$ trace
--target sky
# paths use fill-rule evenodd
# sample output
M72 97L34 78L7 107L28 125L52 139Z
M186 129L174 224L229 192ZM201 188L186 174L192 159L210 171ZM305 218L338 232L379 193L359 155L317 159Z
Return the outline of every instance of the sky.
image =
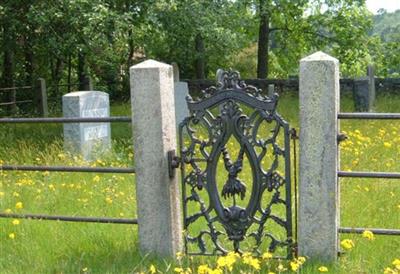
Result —
M366 3L368 8L371 12L376 13L379 9L383 8L387 10L389 12L393 12L400 8L400 0L367 0Z

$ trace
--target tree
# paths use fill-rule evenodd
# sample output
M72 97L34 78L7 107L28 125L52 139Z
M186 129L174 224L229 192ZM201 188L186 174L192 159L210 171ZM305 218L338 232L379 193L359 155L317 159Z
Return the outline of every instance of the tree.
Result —
M248 44L244 30L251 18L246 9L242 8L240 1L219 0L207 1L196 1L188 0L176 1L173 0L169 1L159 1L153 11L154 16L150 25L153 26L150 40L154 41L152 45L147 45L146 50L147 54L151 56L157 56L167 62L177 62L182 72L183 77L194 77L201 79L216 71L219 66L223 66L243 45Z
M259 24L258 30L257 78L266 78L270 73L271 55L283 70L290 74L298 61L306 53L318 49L322 49L331 52L343 61L349 63L351 58L364 56L367 49L364 42L361 46L360 41L366 42L367 38L367 32L371 25L371 15L365 7L364 1L344 0L309 1L305 0L259 0L250 2L255 9ZM356 44L358 49L356 56L348 51L354 49Z

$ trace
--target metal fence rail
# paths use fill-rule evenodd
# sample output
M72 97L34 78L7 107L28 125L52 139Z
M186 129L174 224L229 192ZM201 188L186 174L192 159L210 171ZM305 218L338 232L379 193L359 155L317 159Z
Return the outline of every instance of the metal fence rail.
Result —
M353 119L372 120L395 120L400 119L400 113L339 113L338 115L338 119Z
M131 117L125 116L116 116L112 117L72 117L68 118L64 117L48 118L0 118L0 123L92 123L115 122L131 122Z
M18 87L14 87L0 88L0 92L7 91L17 90L24 89L30 89L34 87L32 86L22 86Z
M358 171L338 171L338 177L346 178L370 178L393 179L400 179L400 173L390 172L380 172ZM400 113L338 113L338 119L349 119L372 120L400 120ZM367 230L377 235L400 235L400 229L394 229L372 228L361 228L339 227L339 233L356 234L361 234Z
M32 100L19 100L21 101L16 101L8 102L0 103L0 106L4 106L16 104L30 103L34 101Z
M361 234L365 231L367 230L377 235L400 235L400 230L398 229L391 229L371 228L356 228L343 227L339 228L339 233L352 234Z
M59 221L72 222L86 222L99 223L122 224L138 224L137 219L114 218L100 217L93 217L71 216L52 215L32 214L20 214L4 213L0 213L0 218L9 218L22 219L45 220Z
M0 171L41 171L64 172L85 172L108 173L135 173L135 169L131 167L124 168L120 167L87 167L65 166L40 166L18 165L0 165ZM0 218L14 218L23 219L46 220L73 222L111 223L114 224L136 224L138 223L137 219L124 219L118 218L96 217L66 216L34 214L16 214L0 213ZM66 118L62 117L50 118L0 118L0 123L91 123L114 122L131 122L131 117L125 116L116 116L112 117L88 117L84 118L78 117Z
M84 172L107 173L135 173L135 169L132 167L125 168L117 167L86 167L64 166L38 166L16 165L0 165L0 170L7 171L41 171L64 172Z
M344 171L338 171L338 176L341 177L361 178L375 178L394 179L400 179L400 173L388 172L370 172L356 171L352 172Z

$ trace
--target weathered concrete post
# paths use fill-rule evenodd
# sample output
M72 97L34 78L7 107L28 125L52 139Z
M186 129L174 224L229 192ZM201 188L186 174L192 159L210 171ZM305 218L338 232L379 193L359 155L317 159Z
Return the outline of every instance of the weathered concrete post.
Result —
M354 79L353 93L353 97L355 109L356 112L368 112L371 110L370 91L371 93L370 88L369 78L367 77L360 77Z
M375 84L375 70L374 65L370 64L367 68L367 75L369 79L369 111L372 112L374 111L376 95Z
M271 97L274 95L275 91L275 85L273 84L269 84L268 87L268 96Z
M36 82L36 89L35 100L36 108L39 113L42 117L48 117L48 108L47 95L46 84L45 79L41 78L38 78Z
M298 242L300 255L323 260L336 260L338 249L338 232L339 214L337 170L338 162L337 137L338 126L337 117L339 106L339 64L338 60L322 52L317 52L300 60L300 163L299 204L299 229Z
M136 192L140 248L142 252L149 252L164 256L174 256L182 247L182 231L179 186L176 178L169 179L167 152L176 149L176 126L174 104L174 92L173 71L170 65L152 60L148 60L130 68L130 76L134 145L136 177Z

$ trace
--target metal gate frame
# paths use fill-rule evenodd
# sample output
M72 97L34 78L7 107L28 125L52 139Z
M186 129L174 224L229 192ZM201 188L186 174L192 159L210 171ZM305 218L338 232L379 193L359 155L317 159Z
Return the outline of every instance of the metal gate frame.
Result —
M225 254L229 251L219 241L220 236L227 237L233 244L233 251L243 253L239 245L246 238L253 237L256 243L251 252L257 255L261 254L259 248L265 238L269 238L268 251L273 252L279 245L287 248L286 258L291 258L295 252L295 244L293 240L292 209L292 196L290 144L295 132L289 128L289 124L276 112L278 100L277 93L270 97L263 95L260 89L246 84L240 78L240 74L236 71L228 71L218 70L217 75L218 82L216 87L212 86L203 91L201 97L195 100L188 96L187 103L190 114L179 126L179 157L174 157L174 168L180 163L181 169L182 191L185 237L185 250L187 254L196 255L212 255ZM236 197L243 199L246 194L246 185L237 177L243 166L243 159L246 156L250 164L253 178L250 200L245 208L236 205ZM224 166L228 174L228 178L219 196L216 178L217 167L219 159L223 159ZM287 239L281 240L274 236L271 231L265 231L265 224L269 219L285 229ZM241 147L236 160L232 161L228 150L225 146L231 138L235 138ZM190 236L190 225L202 217L206 221L208 230L202 229L198 236ZM270 133L263 135L268 139L259 139L258 135L260 126L262 122L276 123ZM200 140L191 126L202 123L207 130L208 140ZM271 207L276 204L285 204L285 219L275 216ZM265 171L261 163L269 149L273 150L274 159ZM187 205L192 202L197 203L201 210L189 216ZM264 209L261 202L266 191L274 194ZM277 171L280 156L284 158L284 173L282 177ZM250 107L253 112L248 116L239 108L239 103ZM276 141L281 129L285 141L282 149ZM203 189L207 191L209 206L202 200L199 194ZM204 240L204 236L210 237L213 246L210 251ZM197 245L198 252L191 252L188 248L189 243ZM233 199L231 207L224 206L222 199ZM257 229L251 233L247 235L248 228L253 225L258 225ZM215 221L223 225L224 231L219 230L214 226ZM184 145L184 130L190 141L188 145ZM285 198L280 197L281 186L285 191ZM190 166L192 170L188 175L185 170L185 166ZM218 108L218 115L214 116L211 110ZM206 168L202 169L198 163L205 162ZM297 203L295 198L295 212L297 209ZM262 151L256 152L255 146Z

